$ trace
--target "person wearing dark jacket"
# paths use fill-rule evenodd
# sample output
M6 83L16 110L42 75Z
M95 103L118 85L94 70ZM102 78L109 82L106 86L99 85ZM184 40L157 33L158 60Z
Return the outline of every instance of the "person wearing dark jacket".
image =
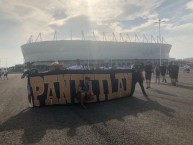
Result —
M177 86L176 85L178 79L179 67L177 63L175 62L173 62L171 68L170 76L171 78L171 82L173 86Z
M131 93L132 95L135 89L136 83L139 83L140 86L142 91L143 95L147 97L148 96L145 91L143 84L143 80L144 80L143 74L142 72L144 67L137 58L134 63L131 67L133 76L132 77L132 88Z

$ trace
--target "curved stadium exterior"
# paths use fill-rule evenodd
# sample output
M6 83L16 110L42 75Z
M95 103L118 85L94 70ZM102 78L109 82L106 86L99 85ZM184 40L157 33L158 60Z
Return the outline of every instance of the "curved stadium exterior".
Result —
M65 66L68 66L74 64L74 60L80 59L81 63L85 65L94 65L98 63L100 64L110 62L116 65L129 65L133 59L139 59L143 61L150 61L154 63L159 63L160 59L160 48L161 50L161 56L162 62L167 62L169 59L169 53L172 46L173 45L161 43L155 43L133 42L125 42L103 41L79 40L56 40L54 41L44 41L28 43L21 46L21 48L24 58L25 63L28 62L35 62L36 65L48 65L52 62L56 60L63 62Z

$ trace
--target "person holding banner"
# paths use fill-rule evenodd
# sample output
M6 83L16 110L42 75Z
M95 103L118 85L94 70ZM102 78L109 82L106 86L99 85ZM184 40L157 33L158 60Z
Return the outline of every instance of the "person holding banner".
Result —
M91 91L89 85L90 87L90 79L89 77L85 77L84 81L79 84L79 87L76 97L80 102L80 105L84 108L86 108L85 103L84 105L85 101L89 100L93 100L92 99L94 95L95 94Z
M27 87L28 95L29 107L33 107L32 100L32 98L30 88L30 81L29 77L31 74L38 73L37 69L36 69L32 67L32 63L30 62L28 62L27 64L26 62L27 68L22 75L21 78L22 79L26 77L27 77Z
M139 83L140 86L144 96L147 97L148 97L148 96L145 91L143 84L144 79L143 72L142 74L144 66L140 62L137 58L132 66L131 66L133 77L132 84L132 88L131 93L132 95L135 89L136 83Z

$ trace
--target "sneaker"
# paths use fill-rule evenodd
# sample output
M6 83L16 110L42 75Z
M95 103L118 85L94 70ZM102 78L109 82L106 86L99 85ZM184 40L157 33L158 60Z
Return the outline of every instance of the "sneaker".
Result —
M33 106L30 102L29 104L29 107L32 108L33 108Z

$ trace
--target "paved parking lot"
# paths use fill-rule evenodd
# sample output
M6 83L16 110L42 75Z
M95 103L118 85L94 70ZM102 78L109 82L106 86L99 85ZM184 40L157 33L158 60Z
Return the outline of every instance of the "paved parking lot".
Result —
M59 145L63 144L70 145L127 145L131 144L146 145L161 145L165 144L172 145L188 145L193 144L193 74L191 69L191 74L184 74L180 72L178 85L175 87L165 83L158 84L154 83L154 79L153 77L151 88L147 90L149 97L145 98L142 94L138 85L133 97L129 98L125 98L113 101L95 104L90 104L86 110L81 108L77 105L73 106L59 106L36 108L28 108L26 81L20 79L21 74L15 74L9 75L9 80L0 80L0 145L19 144L32 144Z

